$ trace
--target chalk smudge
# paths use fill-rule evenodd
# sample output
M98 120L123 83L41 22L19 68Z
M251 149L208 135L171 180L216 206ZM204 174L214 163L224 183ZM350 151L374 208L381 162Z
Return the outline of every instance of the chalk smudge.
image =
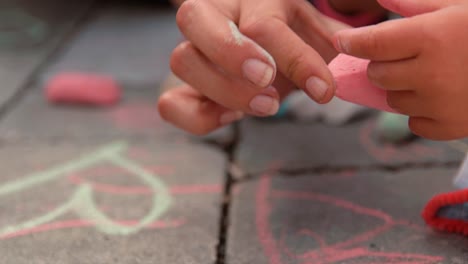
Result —
M231 31L231 37L226 39L227 44L228 43L234 43L239 46L242 46L245 42L249 42L253 44L255 47L265 58L274 68L276 68L276 64L274 59L270 53L269 53L262 47L240 32L237 25L232 21L229 21L228 24Z
M239 30L236 24L232 21L228 21L228 24L230 28L231 32L231 37L233 38L228 38L227 41L229 43L234 43L239 46L243 45L244 41L246 38Z

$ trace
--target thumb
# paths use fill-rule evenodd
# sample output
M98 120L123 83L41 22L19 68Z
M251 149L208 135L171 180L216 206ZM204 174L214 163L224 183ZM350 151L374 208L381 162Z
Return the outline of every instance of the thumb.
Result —
M383 7L393 12L405 17L409 17L426 13L432 12L446 7L452 5L458 4L462 2L462 0L444 0L446 1L438 0L377 0Z

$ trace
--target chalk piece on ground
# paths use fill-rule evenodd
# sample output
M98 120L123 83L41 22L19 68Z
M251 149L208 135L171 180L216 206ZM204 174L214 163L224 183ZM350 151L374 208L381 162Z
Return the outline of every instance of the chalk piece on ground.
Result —
M367 73L367 67L370 61L342 54L340 54L328 65L336 81L337 87L336 96L346 101L389 112L397 112L388 105L386 99L386 92L383 90L375 86L368 80Z
M114 79L110 77L85 73L73 73L61 73L51 78L46 85L46 96L48 101L54 103L82 104L100 106L111 105L117 103L120 98L121 94L119 86Z
M283 101L280 105L278 112L274 115L270 117L267 117L267 119L279 119L287 117L289 106L287 101Z
M376 131L380 140L390 143L398 143L403 142L415 136L410 130L408 125L408 121L409 117L404 115L396 114L392 113L382 112L379 117L377 122Z

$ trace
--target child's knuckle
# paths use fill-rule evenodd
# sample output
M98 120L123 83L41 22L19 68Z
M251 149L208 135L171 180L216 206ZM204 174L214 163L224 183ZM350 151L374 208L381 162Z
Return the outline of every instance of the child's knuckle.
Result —
M307 62L305 53L296 53L290 57L285 70L286 76L293 80L297 79L303 65Z
M239 28L240 31L247 36L253 38L257 38L262 37L264 33L266 28L271 21L271 17L264 16L259 18L249 20L241 24Z
M188 67L185 62L184 58L187 52L189 44L188 42L181 44L175 48L170 57L170 65L169 65L172 72L180 74L181 73L186 71Z
M382 51L382 46L380 41L379 40L378 34L376 30L374 29L370 29L368 33L369 34L366 34L364 39L366 44L365 46L364 44L364 48L363 52L369 52L378 53Z

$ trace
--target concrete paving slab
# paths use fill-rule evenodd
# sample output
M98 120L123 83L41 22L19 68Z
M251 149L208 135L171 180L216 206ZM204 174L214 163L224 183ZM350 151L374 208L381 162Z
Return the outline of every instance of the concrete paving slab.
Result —
M349 263L353 264L384 263L400 264L407 263L431 263L443 264L464 263L468 261L467 240L461 236L438 233L426 227L420 217L420 213L425 204L433 195L450 190L451 177L456 171L448 169L436 169L418 170L414 169L395 173L387 173L376 171L349 171L333 174L302 175L295 177L282 177L283 175L266 175L249 182L239 184L235 193L230 213L230 228L228 234L227 264L268 263L282 264L291 263Z
M133 89L128 87L122 88L123 100L118 104L109 108L55 104L51 104L46 101L43 89L32 89L6 116L0 123L0 140L12 141L33 140L59 140L64 139L78 141L85 141L98 139L119 138L123 136L134 138L153 138L157 140L167 140L184 141L191 140L212 142L221 145L229 145L234 139L234 132L232 127L220 129L206 137L198 137L187 133L165 122L160 116L156 106L158 91L151 86L144 88Z
M220 219L224 171L226 164L225 156L217 150L202 145L173 143L149 140L143 141L124 140L119 142L105 141L99 143L77 144L72 142L11 144L3 145L0 149L0 166L3 172L0 176L0 207L2 214L0 221L0 263L48 263L52 264L73 263L215 263L218 238L218 226Z
M125 89L122 102L112 108L96 108L92 107L49 104L44 98L42 89L32 89L5 118L0 124L0 138L7 141L15 141L32 140L37 141L64 140L72 140L76 142L89 141L104 139L109 140L123 137L152 139L156 141L175 140L188 140L187 134L173 127L162 120L158 113L156 105L157 93L151 86L146 89Z
M163 81L169 72L169 58L172 51L182 38L175 23L175 9L162 9L158 7L115 4L95 11L94 18L77 36L69 47L50 66L42 77L42 81L58 73L65 71L79 71L110 75L121 83L130 84L136 87L153 85L155 87Z
M446 143L419 139L407 144L402 145L382 144L375 138L374 131L375 120L370 118L339 127L327 126L320 123L314 123L270 122L254 120L248 120L242 123L241 128L242 137L236 153L236 161L247 173L256 174L272 167L288 170L297 170L326 167L348 167L362 166L367 167L380 165L393 166L399 166L407 164L460 162L464 156L463 152Z
M24 16L30 16L39 21L37 24L44 25L46 29L44 40L31 45L24 43L27 39L17 41L3 34L2 40L6 41L9 39L12 44L7 46L0 45L0 79L2 82L0 86L0 105L6 103L26 82L31 75L61 42L66 34L89 7L93 1L89 0L72 2L56 0L46 0L41 2L33 1L16 1L6 4L2 8L3 11L12 10L10 13L24 12Z

